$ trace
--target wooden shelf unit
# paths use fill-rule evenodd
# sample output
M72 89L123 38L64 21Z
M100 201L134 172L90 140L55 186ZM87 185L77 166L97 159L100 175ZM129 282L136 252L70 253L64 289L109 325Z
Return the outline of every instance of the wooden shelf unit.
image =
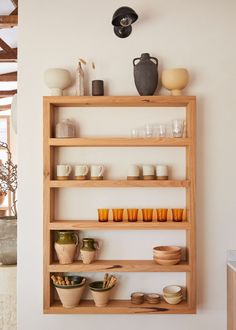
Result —
M195 152L196 98L192 96L108 96L91 97L87 96L81 97L60 96L56 97L44 97L44 312L55 314L131 314L135 313L156 314L188 314L196 313L196 277L195 218ZM54 220L54 195L56 188L78 188L89 187L93 188L100 187L126 188L131 187L141 187L166 188L177 187L186 189L186 204L188 221L177 223L171 221L146 223L139 221L135 223L126 222L115 223L111 221L102 224L95 220ZM65 181L54 180L54 153L57 147L116 147L186 147L186 180L148 181L143 180L131 181L124 180L82 181L71 180ZM53 260L53 230L95 230L185 230L186 234L187 261L173 266L161 266L156 264L151 260L99 260L89 265L84 265L79 261L69 265L60 265ZM186 272L186 289L187 295L186 300L177 305L170 305L164 302L157 305L143 304L138 306L131 304L129 300L112 300L106 308L95 308L93 301L83 300L77 308L66 309L58 302L54 300L54 289L51 284L50 274L54 272L104 272L109 269L119 272ZM107 107L111 108L116 107L162 107L186 107L186 138L146 138L104 137L98 137L63 139L53 138L53 130L55 126L54 113L58 107Z
M111 300L108 306L104 307L95 307L94 302L90 300L82 300L79 306L75 308L70 309L66 309L62 307L61 303L58 301L53 302L50 308L45 308L43 313L50 314L192 314L196 311L188 305L186 301L182 301L181 303L176 305L172 305L168 304L163 301L158 304L149 304L145 303L140 305L135 305L130 302L130 300Z
M177 222L170 221L162 222L153 221L151 222L142 222L144 221L130 222L126 221L118 222L109 221L103 223L96 220L55 220L48 223L49 230L156 230L191 230L191 224L189 221Z

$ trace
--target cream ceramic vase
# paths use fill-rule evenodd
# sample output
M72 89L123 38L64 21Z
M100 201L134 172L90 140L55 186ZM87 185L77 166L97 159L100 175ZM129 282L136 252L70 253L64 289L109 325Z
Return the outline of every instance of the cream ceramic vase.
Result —
M177 96L182 94L182 89L184 89L188 83L189 78L188 71L184 68L175 68L173 69L168 69L163 71L162 74L161 78L162 84L165 88L171 91L171 95Z
M77 250L79 240L78 238L78 234L72 231L59 231L55 234L57 235L54 245L54 246L59 262L59 264L69 264L73 263Z
M70 86L72 82L72 79L69 71L65 69L57 68L51 68L47 70L46 71L44 75L44 80L47 86L47 87L51 89L51 95L54 96L59 96L63 95L63 89L64 89Z

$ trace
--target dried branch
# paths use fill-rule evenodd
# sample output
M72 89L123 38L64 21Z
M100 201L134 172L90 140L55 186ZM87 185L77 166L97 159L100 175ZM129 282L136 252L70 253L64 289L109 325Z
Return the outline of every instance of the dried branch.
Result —
M0 193L5 195L9 192L13 193L12 194L13 204L11 208L12 212L16 217L17 215L16 204L16 200L17 180L17 165L14 165L12 161L12 155L8 146L7 143L1 142L0 140L0 148L2 149L6 149L6 150L8 154L8 159L5 163L1 163L0 166Z

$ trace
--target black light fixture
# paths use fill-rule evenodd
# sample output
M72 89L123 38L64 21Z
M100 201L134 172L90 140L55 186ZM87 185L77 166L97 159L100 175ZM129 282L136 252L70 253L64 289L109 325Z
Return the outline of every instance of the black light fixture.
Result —
M131 34L132 28L131 24L135 22L138 18L138 16L135 11L132 8L124 6L119 8L118 8L113 15L112 20L112 25L114 25L114 31L117 36L121 38L125 38L129 36Z

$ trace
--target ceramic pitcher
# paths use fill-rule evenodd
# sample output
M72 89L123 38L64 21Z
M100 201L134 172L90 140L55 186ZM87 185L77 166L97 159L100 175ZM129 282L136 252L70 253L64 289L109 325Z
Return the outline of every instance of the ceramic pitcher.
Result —
M54 245L57 255L60 264L68 264L73 263L74 258L77 250L79 239L78 235L76 232L72 231L57 231L56 233L56 237Z
M92 238L84 238L82 241L82 247L80 250L81 258L84 264L89 264L93 262L95 260L96 256L97 250L99 247L99 245L97 241L96 241Z

